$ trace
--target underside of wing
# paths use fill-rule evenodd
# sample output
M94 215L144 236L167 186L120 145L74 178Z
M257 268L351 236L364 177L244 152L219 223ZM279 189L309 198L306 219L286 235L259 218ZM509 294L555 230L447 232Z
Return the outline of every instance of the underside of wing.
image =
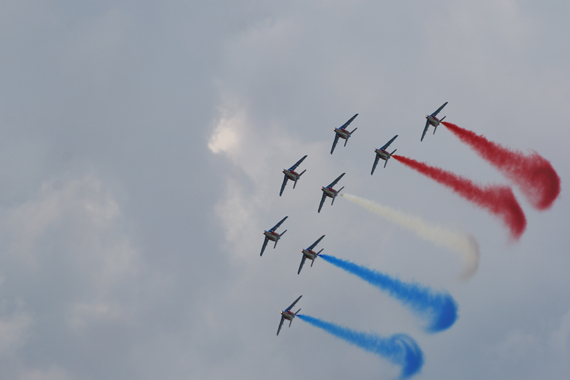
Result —
M384 150L385 149L399 136L397 135L395 136L381 148L380 149L380 150Z
M281 318L277 332L277 337L279 333L283 324L285 318L282 315Z
M331 188L336 185L345 174L346 173L342 173L341 175L330 184L329 183L328 187Z
M287 175L284 175L284 180L283 180L281 188L280 193L279 195L281 196L286 186L288 178Z
M295 170L303 161L303 160L308 156L306 155L304 156L292 166L289 170Z
M421 141L423 141L423 139L428 129L429 125L429 121L427 120L426 120L426 124L422 134Z
M275 231L288 217L289 216L285 216L282 220L278 222L275 226L270 229L270 231Z
M269 239L266 237L265 237L263 245L261 251L260 256L262 256L267 245Z
M436 110L431 116L435 116L446 106L448 102L446 102Z
M340 129L344 129L359 115L357 114L356 114L348 120L345 124L340 127Z
M297 302L301 299L302 295L298 297L289 307L284 310L287 311L288 311L292 309Z
M373 174L377 165L379 161L380 157L377 153L375 159L371 173L371 175Z
M312 250L325 236L326 235L323 235L309 247L308 246L308 250Z
M331 150L331 152L329 153L333 154L333 152L337 144L339 139L339 135L335 133L335 137Z
M303 256L298 270L298 274L300 274L301 271L306 259L306 257L303 253Z
M326 195L323 193L320 203L318 210L319 214L321 210L325 200L326 199Z

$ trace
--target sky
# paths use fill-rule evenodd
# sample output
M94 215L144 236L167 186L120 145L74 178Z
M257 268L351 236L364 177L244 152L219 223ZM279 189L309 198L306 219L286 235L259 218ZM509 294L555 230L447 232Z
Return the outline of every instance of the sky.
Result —
M415 378L512 379L563 378L570 369L570 254L570 202L566 194L570 112L569 3L560 1L535 2L506 0L410 2L321 0L317 1L114 1L25 0L0 2L0 364L0 380L183 379L398 378L401 368L298 320L275 336L281 311L300 295L302 313L354 329L384 336L406 333L422 348L425 363ZM509 181L443 127L420 142L425 116L447 101L445 119L513 149L534 150L551 162L561 179L562 192L549 211L535 211L517 188L512 188L527 218L527 230L515 243L500 220L393 159L370 176L375 150L395 135L398 153L454 172L480 183L510 185ZM323 234L323 252L410 282L449 293L458 304L458 321L447 330L430 334L406 307L388 295L320 259L297 275L302 250ZM480 246L479 270L468 282L458 279L463 264L459 256L339 197L317 214L321 188L345 171L344 192L369 199L432 223L475 236ZM289 230L274 250L270 244L261 258L262 232L289 215L281 228ZM300 170L307 170L293 191L290 183L279 198L283 170L307 154ZM335 129L356 113L354 137L330 154Z

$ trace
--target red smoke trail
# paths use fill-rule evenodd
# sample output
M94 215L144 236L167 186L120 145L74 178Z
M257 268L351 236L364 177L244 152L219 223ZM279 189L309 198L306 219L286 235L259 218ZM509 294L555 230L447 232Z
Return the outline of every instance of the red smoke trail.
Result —
M470 180L439 168L430 166L424 163L399 155L392 155L393 158L407 166L431 178L441 184L446 186L464 198L500 217L510 230L513 239L518 240L526 229L526 218L510 187L504 186L491 186L479 187Z
M513 151L499 144L490 141L483 136L462 128L452 123L441 122L462 141L474 149L480 156L498 169L504 175L516 184L533 207L539 210L545 210L551 207L560 192L560 179L550 162L536 152L526 155L519 151Z

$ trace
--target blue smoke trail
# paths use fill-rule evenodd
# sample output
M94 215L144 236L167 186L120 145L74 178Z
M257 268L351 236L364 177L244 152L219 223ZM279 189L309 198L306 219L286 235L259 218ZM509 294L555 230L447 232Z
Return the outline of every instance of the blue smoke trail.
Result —
M406 283L371 269L328 255L322 254L318 256L332 264L344 270L361 278L371 284L387 292L393 297L397 299L410 308L417 315L430 323L425 329L429 332L438 332L446 329L453 325L457 318L457 304L448 292L441 292L437 293L426 287L413 283Z
M309 316L300 314L296 316L300 319L333 335L372 353L379 355L402 367L400 378L407 378L417 373L423 365L423 354L420 348L412 338L404 334L398 334L387 337L381 337L375 334L360 332Z

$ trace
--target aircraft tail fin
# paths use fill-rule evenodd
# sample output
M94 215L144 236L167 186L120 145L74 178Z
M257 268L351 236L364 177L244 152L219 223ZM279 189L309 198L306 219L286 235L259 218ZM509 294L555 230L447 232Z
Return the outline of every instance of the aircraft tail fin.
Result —
M303 173L307 171L305 170L307 169L303 170L304 171L300 173L299 176L299 177L302 176Z
M356 127L355 129L350 132L350 134L354 133L357 129Z
M281 237L288 231L286 230L284 231L280 234L280 238Z
M344 147L346 147L346 145L348 141L348 140L350 137L351 136L347 136L347 138L345 140Z
M295 311L295 316L301 311L301 307L299 310L298 309L296 313Z
M434 134L433 132L434 136L437 129L437 126L434 126Z
M390 157L391 156L398 150L396 149L390 153Z
M297 181L297 180L296 178L293 185L293 189L295 189Z

